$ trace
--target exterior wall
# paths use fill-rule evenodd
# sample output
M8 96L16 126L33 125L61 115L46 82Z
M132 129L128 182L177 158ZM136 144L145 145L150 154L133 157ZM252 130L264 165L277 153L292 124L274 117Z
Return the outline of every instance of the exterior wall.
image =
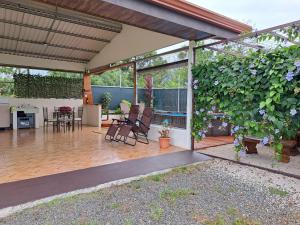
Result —
M189 142L188 142L186 137L188 132L187 131L186 129L175 128L171 128L170 133L171 140L171 144L175 146L187 149L191 149L190 148ZM159 130L161 130L162 126L158 125L151 125L150 130L148 136L150 140L159 141L159 135L160 137Z
M38 119L40 127L41 126L43 126L43 112L42 107L48 107L49 114L54 111L54 106L57 107L64 106L68 106L77 108L78 106L82 106L82 99L32 99L19 98L7 97L0 97L0 103L7 103L11 106L17 105L28 104L35 106L39 108ZM85 118L84 117L83 120L83 124L85 120Z

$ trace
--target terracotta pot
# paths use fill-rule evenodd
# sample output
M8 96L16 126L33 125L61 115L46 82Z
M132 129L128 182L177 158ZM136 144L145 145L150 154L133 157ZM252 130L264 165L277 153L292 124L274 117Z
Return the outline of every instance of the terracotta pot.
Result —
M170 138L163 138L161 137L159 138L160 146L161 149L165 149L169 147L170 145Z
M300 147L300 132L299 130L296 137L297 141L297 147Z
M291 160L290 159L291 152L295 151L297 142L294 140L282 140L281 142L283 146L282 152L282 156L280 162L287 163Z
M256 147L259 142L259 140L246 137L243 139L243 143L247 148L246 153L249 154L257 154L258 152L257 153L257 149Z

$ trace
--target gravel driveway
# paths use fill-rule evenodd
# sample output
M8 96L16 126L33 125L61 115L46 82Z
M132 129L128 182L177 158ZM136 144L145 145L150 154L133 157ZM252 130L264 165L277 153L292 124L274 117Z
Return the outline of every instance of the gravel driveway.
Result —
M220 160L210 160L197 165L175 169L167 174L153 176L127 184L104 189L100 191L56 200L13 215L0 220L0 224L23 225L32 225L36 224L47 225L65 224L92 225L107 225L122 224L126 225L161 224L181 225L186 224L204 224L221 225L226 224L245 225L264 224L262 225L300 224L300 180L290 178L249 167L243 166Z

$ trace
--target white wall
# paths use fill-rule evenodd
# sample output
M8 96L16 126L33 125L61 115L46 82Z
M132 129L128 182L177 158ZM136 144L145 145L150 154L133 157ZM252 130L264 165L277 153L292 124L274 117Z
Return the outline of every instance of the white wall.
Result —
M187 149L190 149L190 146L188 141L187 140L187 133L188 133L186 129L176 128L171 128L170 132L171 142L172 145ZM159 141L159 137L160 137L159 131L163 128L162 127L161 125L156 125L152 124L150 127L150 130L148 136L150 140Z
M76 107L82 106L83 102L82 99L44 99L22 98L4 97L0 97L0 103L7 103L11 106L15 106L23 104L30 104L30 105L38 107L39 109L38 117L40 126L43 126L43 114L42 107L48 107L48 111L49 115L54 110L54 106L58 107L63 106L68 106L78 108ZM85 121L84 119L83 122Z

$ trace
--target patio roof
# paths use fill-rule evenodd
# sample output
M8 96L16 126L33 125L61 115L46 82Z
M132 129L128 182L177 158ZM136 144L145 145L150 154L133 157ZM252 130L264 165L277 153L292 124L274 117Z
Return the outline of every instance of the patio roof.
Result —
M87 69L91 69L148 52L187 40L199 40L212 37L225 38L230 38L242 32L249 31L251 27L205 9L183 1L155 0L140 1L134 0L121 1L111 0L93 0L75 1L65 0L61 1L51 0L0 0L0 65L7 65L51 69L77 71L82 72Z

